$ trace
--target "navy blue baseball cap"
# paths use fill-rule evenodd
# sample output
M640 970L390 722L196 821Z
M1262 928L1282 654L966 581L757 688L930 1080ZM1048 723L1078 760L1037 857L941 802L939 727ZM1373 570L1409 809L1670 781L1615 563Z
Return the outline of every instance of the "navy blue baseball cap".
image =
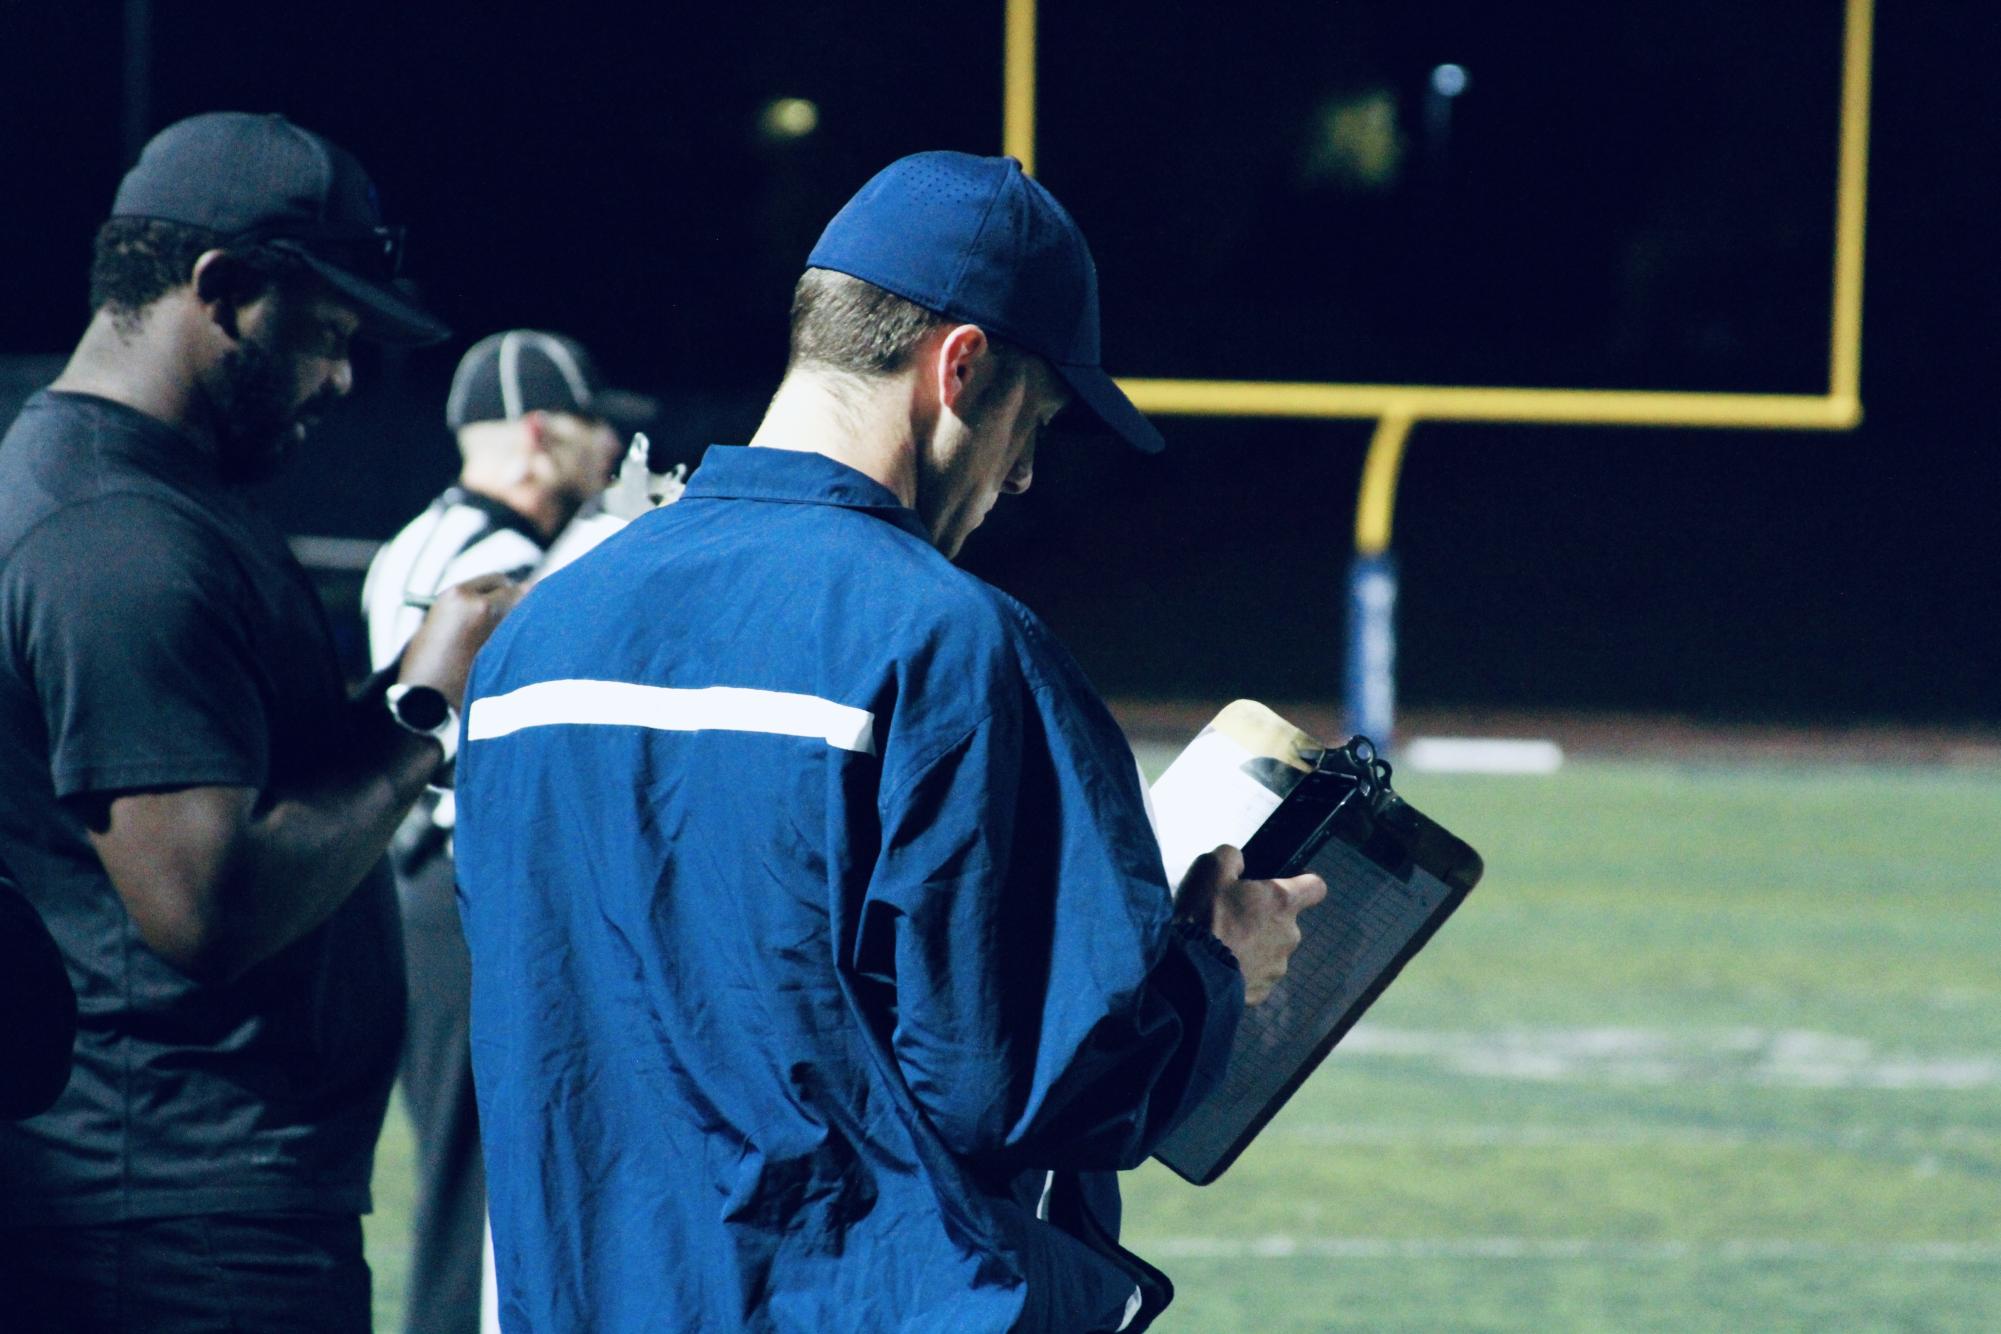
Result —
M118 188L111 216L159 219L218 232L224 245L268 244L292 253L339 294L356 304L364 335L386 342L424 344L448 337L450 330L421 306L400 276L402 229L383 224L377 192L359 162L345 150L275 114L219 112L193 116L170 125L150 140Z
M856 277L953 320L973 324L1043 357L1105 427L1147 453L1162 449L1163 439L1101 367L1097 271L1083 235L1063 207L1013 159L940 151L903 157L876 175L832 218L806 264Z

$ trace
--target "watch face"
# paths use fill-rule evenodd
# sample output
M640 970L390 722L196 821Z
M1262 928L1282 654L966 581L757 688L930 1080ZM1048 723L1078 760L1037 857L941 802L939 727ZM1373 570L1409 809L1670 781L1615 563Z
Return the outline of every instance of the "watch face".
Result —
M450 712L447 700L437 689L424 686L414 686L402 694L395 704L397 715L405 725L416 730L428 732L433 731L446 722Z

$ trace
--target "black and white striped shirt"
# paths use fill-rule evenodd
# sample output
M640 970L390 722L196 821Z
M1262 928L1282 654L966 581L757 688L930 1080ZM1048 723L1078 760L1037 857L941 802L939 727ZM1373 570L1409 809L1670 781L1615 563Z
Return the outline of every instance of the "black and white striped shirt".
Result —
M379 551L371 563L362 592L362 607L367 622L372 669L381 670L396 659L424 617L424 608L411 602L426 602L447 587L486 574L501 573L520 580L539 571L548 547L530 521L500 502L453 485Z

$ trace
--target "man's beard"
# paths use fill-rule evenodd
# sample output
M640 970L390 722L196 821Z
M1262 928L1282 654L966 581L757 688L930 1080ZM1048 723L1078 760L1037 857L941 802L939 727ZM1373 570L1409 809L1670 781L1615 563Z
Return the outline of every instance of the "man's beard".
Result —
M320 399L294 406L294 384L280 357L264 339L253 336L244 338L219 361L209 385L218 469L225 480L241 483L264 481L276 472L297 438L295 427L304 416L318 414Z

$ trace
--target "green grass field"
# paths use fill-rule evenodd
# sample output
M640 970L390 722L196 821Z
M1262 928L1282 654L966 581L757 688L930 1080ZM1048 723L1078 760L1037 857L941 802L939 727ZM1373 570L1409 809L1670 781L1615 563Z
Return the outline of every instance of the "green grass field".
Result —
M2001 775L1981 771L1578 764L1549 779L1399 776L1398 789L1482 850L1488 877L1432 944L1222 1182L1196 1190L1154 1165L1128 1178L1127 1242L1174 1275L1180 1297L1155 1328L1166 1334L1351 1330L2001 1330ZM369 1239L381 1329L396 1328L409 1197L407 1127L396 1110L383 1139Z

